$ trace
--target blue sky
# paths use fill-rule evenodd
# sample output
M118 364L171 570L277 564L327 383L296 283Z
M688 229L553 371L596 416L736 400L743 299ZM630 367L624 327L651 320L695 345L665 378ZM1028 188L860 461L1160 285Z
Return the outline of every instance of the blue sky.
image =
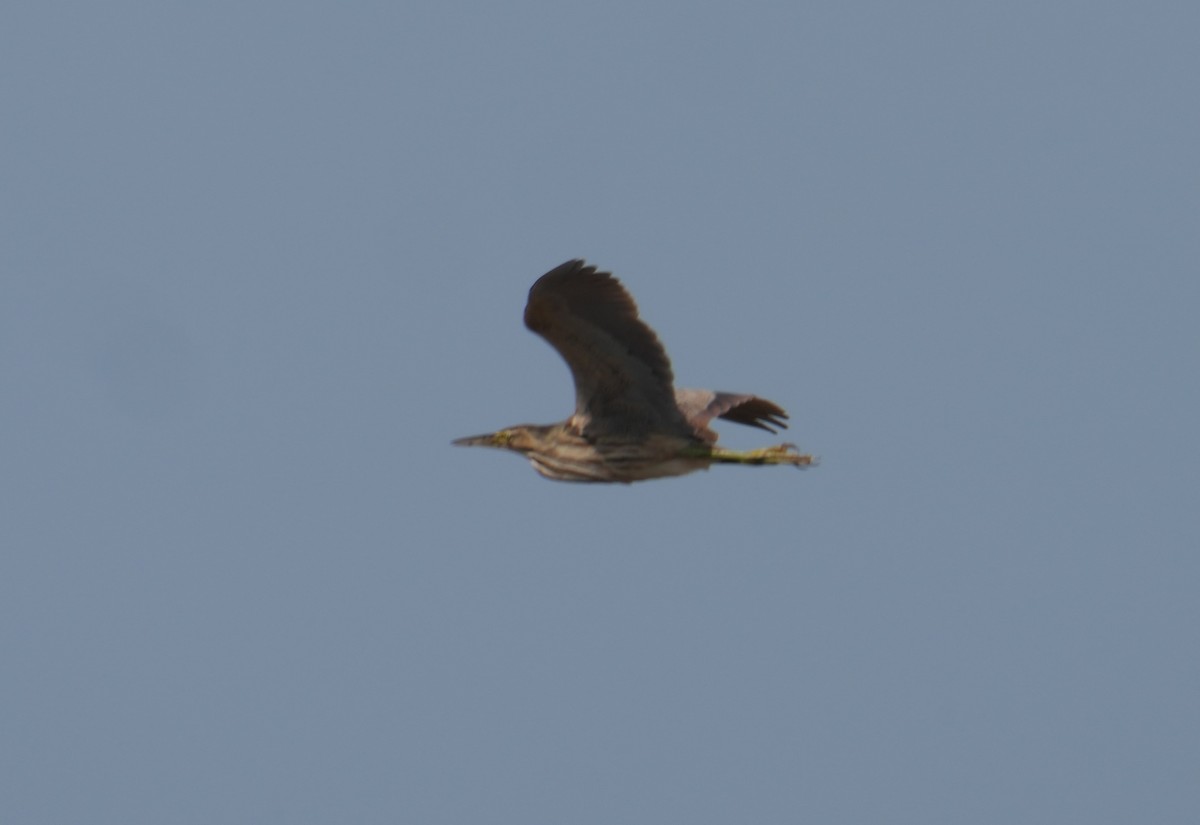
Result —
M839 823L1194 822L1200 817L1200 382L1200 163L1200 60L1194 43L1200 12L1184 3L472 3L30 4L8 11L0 42L4 145L0 202L0 659L0 818L7 822ZM823 459L815 470L729 468L627 487L555 485L512 456L449 447L451 438L570 413L570 377L555 353L520 324L526 291L538 274L579 256L621 277L668 348L680 384L763 394L791 412L789 438ZM760 447L766 434L725 425L723 444Z

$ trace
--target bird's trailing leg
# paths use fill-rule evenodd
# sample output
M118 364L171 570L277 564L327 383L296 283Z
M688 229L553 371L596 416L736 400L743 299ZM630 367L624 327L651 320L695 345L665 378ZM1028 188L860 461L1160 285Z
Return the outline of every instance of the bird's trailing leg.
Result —
M759 449L744 451L731 450L719 447L707 447L705 456L715 463L724 463L750 465L792 465L802 469L817 463L813 456L800 453L796 445L788 443Z

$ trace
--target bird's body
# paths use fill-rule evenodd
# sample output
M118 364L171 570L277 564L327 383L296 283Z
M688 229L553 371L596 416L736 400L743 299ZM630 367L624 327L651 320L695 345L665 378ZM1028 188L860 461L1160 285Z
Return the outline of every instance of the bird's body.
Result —
M576 389L576 412L564 422L548 425L518 425L495 433L455 440L455 445L503 447L526 455L539 474L559 481L626 482L687 474L715 463L811 465L814 460L788 444L741 452L716 447L717 435L707 426L715 416L771 431L786 427L784 410L773 403L752 395L674 388L670 363L655 333L640 320L632 298L614 277L574 259L545 274L532 286L525 312L525 326L545 338L563 357L571 371Z
M683 454L691 444L689 440L666 435L652 435L635 438L613 434L589 440L565 422L551 425L527 425L507 431L505 447L524 453L538 472L547 478L572 481L630 481L686 474L703 466L698 459L692 459Z

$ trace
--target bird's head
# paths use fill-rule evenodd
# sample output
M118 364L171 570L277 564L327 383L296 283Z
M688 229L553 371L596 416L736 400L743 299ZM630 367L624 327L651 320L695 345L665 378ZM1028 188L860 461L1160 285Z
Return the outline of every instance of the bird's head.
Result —
M538 473L547 478L572 481L600 481L611 480L604 458L588 440L573 432L569 421L550 425L518 425L488 434L457 439L451 443L460 446L482 446L510 450L526 457Z
M506 449L524 453L538 448L543 442L543 432L549 428L533 425L516 425L492 433L455 439L451 444L459 446L479 446Z

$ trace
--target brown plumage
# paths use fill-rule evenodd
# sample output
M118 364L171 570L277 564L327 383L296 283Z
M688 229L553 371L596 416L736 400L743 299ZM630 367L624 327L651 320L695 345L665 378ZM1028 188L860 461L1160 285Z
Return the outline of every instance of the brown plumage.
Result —
M753 395L675 388L672 367L664 349L653 330L640 320L634 300L615 277L574 259L546 273L531 287L524 315L526 326L549 342L566 361L574 381L576 397L575 413L563 423L545 426L525 425L478 437L457 440L456 444L506 447L526 454L540 474L561 480L630 481L691 472L716 463L809 465L813 460L787 445L740 453L714 447L718 435L707 426L716 417L774 432L786 426L787 413L778 405Z

